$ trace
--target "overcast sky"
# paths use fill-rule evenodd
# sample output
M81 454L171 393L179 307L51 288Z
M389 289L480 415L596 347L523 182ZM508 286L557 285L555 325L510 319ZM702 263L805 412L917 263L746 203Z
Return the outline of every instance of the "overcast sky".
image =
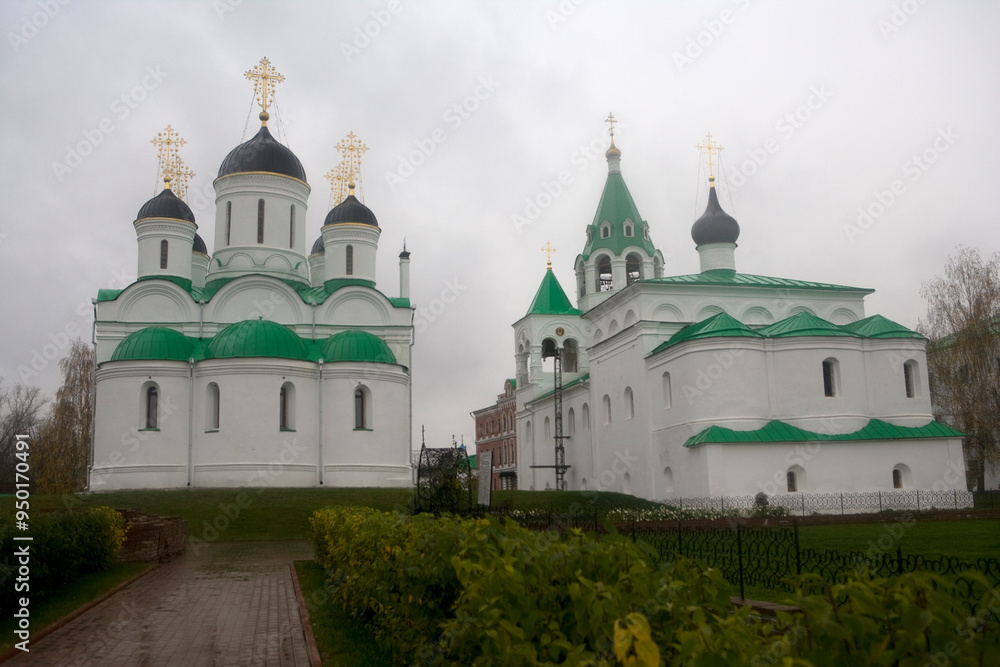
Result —
M169 123L188 141L181 154L196 175L187 198L211 252L214 238L213 179L226 153L257 130L251 86L242 75L265 55L286 79L279 87L271 128L301 159L312 187L307 222L311 244L329 208L326 174L340 159L333 146L351 130L367 144L360 191L382 227L377 286L390 297L398 294L397 254L407 240L418 326L413 368L415 443L425 423L429 444L443 446L454 435L473 442L471 411L491 403L514 372L512 323L525 313L546 268L541 245L554 244L553 270L574 299L573 269L607 174L605 118L614 111L623 175L671 275L698 272L690 226L706 206L706 172L695 147L709 131L723 146L722 204L742 225L736 267L742 272L874 288L865 308L913 328L925 311L919 286L940 272L959 242L993 254L1000 244L993 198L1000 169L999 3L937 0L641 2L558 1L396 2L110 2L5 0L0 4L2 136L0 259L4 290L0 337L0 375L10 384L23 378L53 394L61 375L44 357L65 350L65 331L90 341L91 300L100 288L132 282L136 271L135 212L160 189L152 137Z

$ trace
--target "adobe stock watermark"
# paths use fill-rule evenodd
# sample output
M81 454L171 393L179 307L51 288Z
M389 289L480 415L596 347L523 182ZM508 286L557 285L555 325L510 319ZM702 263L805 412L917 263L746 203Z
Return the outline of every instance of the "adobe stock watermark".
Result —
M686 46L682 51L676 51L672 54L675 65L680 73L683 73L685 67L692 65L699 58L712 46L725 31L727 26L735 22L737 15L729 8L721 10L717 18L707 19L702 22L703 29L688 39ZM731 0L741 10L745 10L751 5L751 0Z
M747 154L747 158L739 161L733 176L729 180L728 187L734 191L745 185L749 178L756 174L781 147L781 140L789 141L812 118L814 113L822 108L834 94L825 84L810 87L810 91L803 103L780 117L774 124L774 129L777 134L764 140L760 147L750 149Z
M884 39L889 39L890 35L900 30L910 19L914 15L926 4L927 0L905 0L899 4L893 4L891 13L888 19L879 19L877 26Z
M569 169L562 169L549 180L543 179L540 183L540 188L534 196L525 197L525 205L522 211L511 215L511 221L516 232L520 234L526 226L530 225L565 192L566 187L574 182L573 172ZM585 171L590 164L602 157L610 144L610 131L606 128L603 133L577 148L569 158L570 165L579 173ZM619 130L628 128L619 122Z
M398 165L394 171L384 171L384 177L391 190L395 190L396 186L402 183L408 178L436 152L438 147L449 139L448 129L454 131L461 127L480 107L481 103L490 98L501 85L491 74L486 76L480 76L477 84L471 93L449 107L442 114L442 119L449 129L438 127L431 131L427 137L414 140L415 149L406 154L398 156Z
M63 162L53 161L52 167L58 182L62 182L63 178L74 171L103 142L106 137L116 130L115 122L110 118L106 117L96 123L95 127L82 129L83 139L75 144L65 146L65 158ZM110 110L119 122L126 120L139 105L146 100L151 92L159 87L168 74L157 65L145 67L145 73L140 82L111 101Z
M853 244L858 237L862 236L875 225L907 190L906 181L900 177L892 181L886 189L873 191L873 200L866 206L858 207L855 224L844 224L843 229L848 242ZM938 128L936 136L928 146L905 161L901 167L903 174L912 183L918 181L927 170L940 159L941 155L949 151L961 135L955 133L949 125L947 128Z
M555 10L549 9L545 11L545 17L552 31L556 31L562 23L566 22L586 0L560 0Z
M713 361L704 368L699 368L693 384L687 383L683 385L682 392L687 400L689 405L693 405L695 401L711 390L715 383L723 377L726 373L746 351L744 347L738 344L731 344L727 350L712 352Z
M16 53L42 30L62 9L71 0L38 0L35 4L36 10L22 17L20 26L17 31L9 31L7 36L12 49Z
M414 325L417 333L422 333L439 317L446 311L448 305L454 303L461 294L466 290L467 286L460 283L459 278L455 277L454 279L446 280L438 298L432 299L426 307L421 306L415 309Z
M340 42L339 47L348 64L353 58L360 55L375 39L381 35L383 30L391 24L395 16L401 13L403 6L401 0L389 0L384 8L371 11L371 20L355 28L352 41L349 43L344 41Z

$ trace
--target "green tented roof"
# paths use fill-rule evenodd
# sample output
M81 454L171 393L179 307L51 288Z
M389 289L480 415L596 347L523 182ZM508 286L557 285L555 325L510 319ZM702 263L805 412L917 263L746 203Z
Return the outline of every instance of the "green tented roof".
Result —
M860 334L855 333L810 313L803 311L759 330L758 333L766 337L775 338L801 336L827 336L860 337Z
M867 338L924 338L924 336L882 316L877 314L870 317L842 326L847 330Z
M516 390L517 384L516 378L513 379L509 379L506 381L510 382L512 388Z
M569 299L556 278L550 267L545 274L528 311L527 315L537 314L554 315L582 315L582 311L573 307Z
M760 429L743 431L738 431L719 426L711 426L685 441L684 447L693 447L704 444L719 443L770 443L816 441L831 442L939 438L945 437L949 438L962 437L962 433L943 424L933 421L921 427L907 427L894 425L878 419L871 419L864 427L852 433L840 434L822 434L799 428L777 420L771 421Z
M132 333L119 343L111 357L111 361L136 360L163 360L186 361L193 357L199 341L189 338L177 331L166 327L149 327Z
M687 326L676 333L669 339L653 350L652 354L656 354L666 348L685 341L713 337L739 337L762 338L762 334L750 328L726 313L719 313L698 323Z
M347 361L397 364L396 360L390 348L382 339L368 332L362 331L344 331L329 338L321 344L321 357L328 362L338 362Z
M715 269L696 274L647 279L641 282L646 283L676 284L693 285L715 285L757 287L777 287L797 289L819 289L871 293L875 290L862 288L822 283L739 273L728 269Z
M270 357L303 360L309 360L309 350L305 342L289 328L274 322L259 319L242 321L227 327L216 335L208 345L206 352L206 357L217 358L250 357Z
M642 247L651 257L655 252L655 248L650 240L646 238L647 223L642 219L620 172L610 172L608 176L592 225L588 228L590 236L583 253L585 259L598 250L605 249L617 256L621 256L625 248L631 246ZM601 239L600 226L605 220L611 224L610 237ZM623 222L630 219L633 224L633 236L626 238Z

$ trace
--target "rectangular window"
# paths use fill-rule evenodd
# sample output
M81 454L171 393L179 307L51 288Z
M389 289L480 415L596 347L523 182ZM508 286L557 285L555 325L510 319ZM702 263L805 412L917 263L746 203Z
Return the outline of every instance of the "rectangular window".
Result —
M353 275L353 248L350 244L346 248L346 275Z
M836 397L835 374L834 362L827 360L822 363L824 390L825 397Z
M226 238L225 242L227 246L231 244L231 224L232 202L228 201L226 207Z
M259 199L258 204L258 214L257 237L258 244L264 244L264 215L265 205L263 199Z
M290 249L294 249L294 242L295 220L295 207L293 204L290 209L290 228L289 245Z
M167 269L168 263L168 240L162 240L160 248L161 252L160 257L160 269L163 270Z

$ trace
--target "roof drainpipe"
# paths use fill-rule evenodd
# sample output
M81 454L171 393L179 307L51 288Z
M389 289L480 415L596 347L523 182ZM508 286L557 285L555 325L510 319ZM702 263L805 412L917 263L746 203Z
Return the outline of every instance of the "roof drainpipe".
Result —
M90 432L90 445L89 460L87 468L85 484L85 490L89 492L91 490L90 479L94 463L95 456L96 432L96 387L97 353L96 328L97 324L97 299L91 299L93 308L94 320L92 327L92 344L94 352L94 363L92 373L91 419Z
M323 407L324 403L323 396L323 359L319 357L318 364L319 369L318 386L318 394L319 404L318 413L319 417L318 428L318 482L321 487L323 484Z
M187 459L187 487L193 486L193 438L194 426L193 422L194 410L194 384L193 371L195 362L193 358L189 358L189 431Z

